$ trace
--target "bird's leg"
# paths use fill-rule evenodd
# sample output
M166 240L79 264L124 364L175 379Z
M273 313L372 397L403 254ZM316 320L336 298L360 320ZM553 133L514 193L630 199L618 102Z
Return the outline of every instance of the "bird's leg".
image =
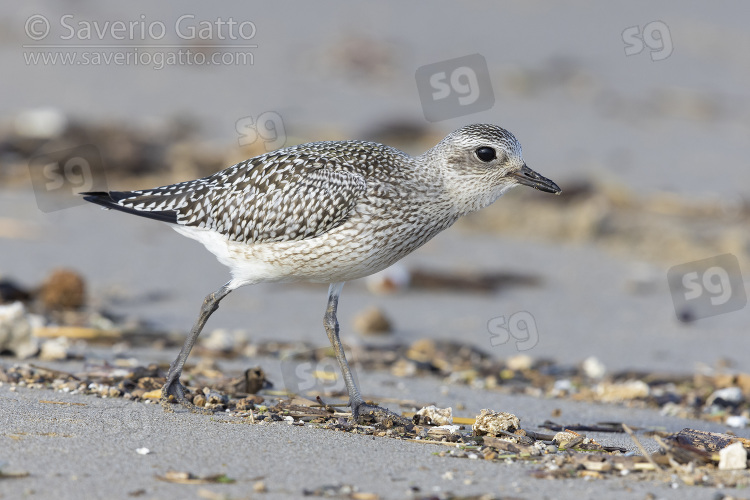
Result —
M350 368L346 359L344 350L339 338L339 326L336 315L339 298L344 282L330 284L327 307L324 319L324 327L333 348L340 367L349 396L349 401L355 423L361 419L375 420L379 422L388 422L392 425L410 425L411 421L386 409L365 403L355 382Z
M356 418L356 409L364 402L354 380L353 376L345 356L344 350L339 337L339 326L336 315L339 297L344 283L335 283L330 285L329 290L327 307L324 319L324 326L330 342L333 348L341 370L349 396L350 404Z
M184 365L197 339L209 317L217 309L221 300L231 292L232 288L228 287L229 282L216 291L209 294L205 299L202 305L199 316L191 330L180 352L177 357L171 365L168 373L166 382L161 391L161 403L165 410L172 411L169 405L169 397L173 396L176 401L191 411L199 413L214 414L211 411L197 406L188 401L185 395L185 389L179 381Z

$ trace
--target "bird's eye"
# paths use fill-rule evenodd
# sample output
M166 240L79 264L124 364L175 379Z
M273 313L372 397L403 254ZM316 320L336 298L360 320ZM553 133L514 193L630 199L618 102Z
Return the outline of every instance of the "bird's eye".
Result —
M496 152L493 148L489 147L478 147L475 152L476 156L483 162L490 162L496 158Z

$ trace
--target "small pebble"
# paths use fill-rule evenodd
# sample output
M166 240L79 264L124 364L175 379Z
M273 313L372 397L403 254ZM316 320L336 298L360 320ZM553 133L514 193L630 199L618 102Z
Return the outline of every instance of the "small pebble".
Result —
M383 294L401 291L409 287L411 279L411 274L407 268L401 263L397 263L387 268L366 278L365 282L367 287L371 292Z
M415 414L419 416L419 422L422 422L427 425L435 425L440 426L453 424L452 409L451 407L445 408L437 408L434 404L421 409Z
M474 435L479 436L483 435L496 436L501 435L500 431L504 431L513 432L519 428L520 424L520 419L516 416L512 414L504 412L496 412L486 409L482 409L480 413L476 418L475 422L472 427Z
M13 353L17 357L21 359L27 358L37 353L38 349L37 342L32 333L33 327L30 314L26 310L24 306L21 302L15 302L8 305L0 305L0 351L8 351Z
M714 404L721 406L734 406L738 405L744 401L744 396L740 387L732 386L733 387L728 387L714 391L707 399L706 406L710 406Z
M85 304L86 286L83 277L77 273L73 271L65 269L59 269L52 272L45 282L42 284L40 292L40 299L45 308L49 310L68 310L81 308Z
M371 307L360 313L354 318L354 329L363 335L382 335L392 333L393 328L390 320L385 314L382 309L375 307Z
M726 418L726 425L730 427L737 428L742 428L747 427L750 422L749 418L743 415L733 415Z
M59 337L54 339L43 341L39 355L40 359L48 361L55 361L64 360L68 358L70 346L70 341L64 337Z
M506 362L507 366L510 370L517 371L522 371L531 369L534 361L532 357L528 355L524 354L519 354L509 358Z
M601 379L605 375L606 371L606 367L597 357L591 356L585 360L582 364L582 368L586 376L593 379Z
M743 470L747 468L747 452L741 442L738 441L725 447L719 451L720 460L719 463L719 470Z
M602 402L619 402L648 397L650 393L650 389L647 383L640 380L631 380L615 383L602 382L596 386L596 391Z

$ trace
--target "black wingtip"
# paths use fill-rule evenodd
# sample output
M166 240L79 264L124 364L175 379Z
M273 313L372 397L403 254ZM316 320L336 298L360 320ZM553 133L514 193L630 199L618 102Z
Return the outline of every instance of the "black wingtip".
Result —
M173 224L177 224L177 213L173 211L148 211L138 210L118 204L118 201L129 197L127 192L109 191L111 192L82 192L78 194L82 195L84 200L101 206L107 209L111 209L143 217Z
M107 192L82 192L78 195L82 195L84 200L97 204L104 205L110 203L114 203L114 200L112 200Z

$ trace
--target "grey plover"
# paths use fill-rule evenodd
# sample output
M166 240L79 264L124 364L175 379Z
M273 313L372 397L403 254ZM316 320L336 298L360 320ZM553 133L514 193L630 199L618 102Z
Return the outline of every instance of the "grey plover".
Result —
M240 286L262 282L312 281L330 284L324 326L341 368L354 417L394 415L381 408L365 404L350 371L340 340L336 314L338 301L344 282L373 274L393 264L454 223L461 216L490 205L513 186L523 185L559 195L561 188L525 165L520 144L511 133L495 125L477 124L459 128L423 154L413 157L392 147L372 142L354 141L316 142L285 148L244 161L208 177L147 190L80 193L89 201L113 209L166 222L183 235L199 241L231 270L232 279L205 298L197 320L171 367L162 394L163 404L173 399L194 411L201 411L187 400L179 378L191 350L205 324L225 296Z

